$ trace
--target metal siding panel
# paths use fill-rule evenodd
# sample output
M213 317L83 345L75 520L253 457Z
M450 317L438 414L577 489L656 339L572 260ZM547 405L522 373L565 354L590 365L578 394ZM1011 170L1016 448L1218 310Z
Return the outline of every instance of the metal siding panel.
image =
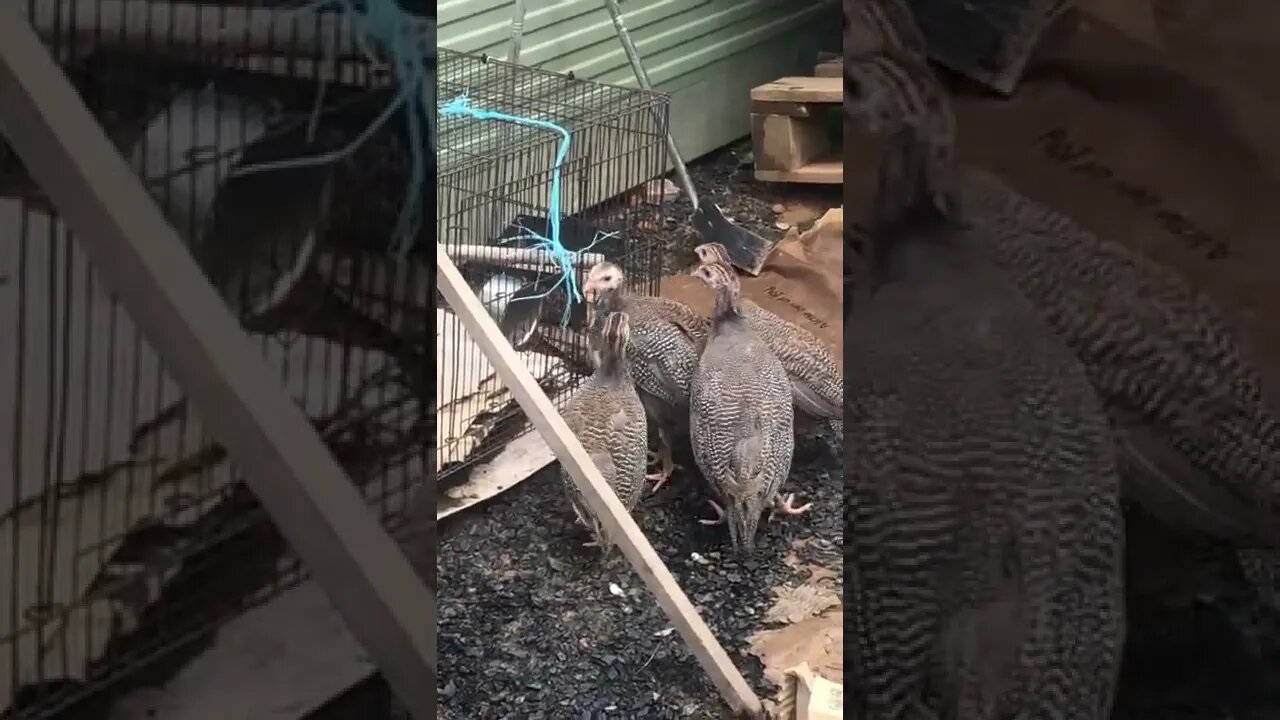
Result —
M747 93L751 87L785 74L804 73L821 38L830 36L838 46L838 4L833 0L806 2L771 0L630 0L623 4L625 19L656 88L674 93L672 130L687 155L694 157L749 133ZM601 0L563 0L559 2L528 0L521 62L612 84L635 86L635 80ZM438 4L439 45L452 49L504 57L508 47L512 0L448 0ZM679 105L695 101L702 116L697 121ZM709 92L718 102L704 103L697 98Z

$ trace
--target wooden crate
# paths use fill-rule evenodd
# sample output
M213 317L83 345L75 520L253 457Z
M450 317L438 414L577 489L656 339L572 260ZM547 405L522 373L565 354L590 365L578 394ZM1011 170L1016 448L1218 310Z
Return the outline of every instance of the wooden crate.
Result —
M843 180L843 162L834 145L827 112L843 102L843 85L841 77L784 77L751 90L752 110L752 134L755 159L755 176L758 180L774 182L841 184Z

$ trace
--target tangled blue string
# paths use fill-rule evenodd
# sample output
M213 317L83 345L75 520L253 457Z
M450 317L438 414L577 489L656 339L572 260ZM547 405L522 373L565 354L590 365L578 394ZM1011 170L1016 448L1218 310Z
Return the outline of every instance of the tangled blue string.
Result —
M392 66L400 89L392 102L348 146L326 153L257 164L240 168L232 176L275 170L304 168L334 163L350 156L382 128L399 109L405 109L411 164L411 172L407 190L391 243L391 249L402 259L406 257L422 227L426 180L429 134L424 131L424 122L431 117L430 82L420 36L417 31L422 22L402 9L395 0L365 0L359 5L353 0L315 0L290 11L296 13L318 10L323 7L336 5L352 18L362 32L356 38L371 37L383 47Z
M602 240L613 237L618 233L598 233L589 245L580 251L569 251L561 241L561 171L568 154L571 140L570 133L563 127L550 121L498 112L474 107L464 93L439 107L440 113L446 117L466 116L482 120L497 120L556 132L561 138L553 168L550 196L548 204L548 238L524 226L519 226L526 234L505 238L503 242L518 240L536 240L534 246L551 254L561 271L560 277L545 292L520 299L525 300L545 298L563 284L569 300L565 306L560 327L567 327L573 303L583 301L573 268L578 254L589 250Z

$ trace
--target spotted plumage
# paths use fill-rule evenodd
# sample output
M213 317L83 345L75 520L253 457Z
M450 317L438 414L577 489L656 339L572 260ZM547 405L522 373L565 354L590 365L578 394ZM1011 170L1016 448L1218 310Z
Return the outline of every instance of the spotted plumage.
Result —
M646 448L646 417L629 370L624 350L630 337L629 319L625 313L609 313L600 320L598 333L591 340L596 369L569 400L561 413L566 423L582 444L594 464L628 510L634 509L643 492ZM607 550L612 544L599 520L592 512L569 475L562 469L560 473L571 505L579 521L591 530L594 543Z
M734 549L752 550L760 515L769 504L791 513L804 512L778 495L789 473L794 447L794 414L791 385L782 364L741 315L738 280L731 266L714 263L700 265L691 273L716 290L716 299L709 336L692 382L690 400L691 442L699 469L720 498Z
M1109 717L1123 641L1122 526L1114 448L1106 418L1080 363L981 248L983 240L957 218L948 170L952 126L947 99L924 61L886 41L846 60L846 107L853 119L884 134L885 145L870 240L873 256L867 297L851 308L846 333L846 607L851 619L846 651L857 718L884 718L1104 720ZM864 14L886 5L863 2Z
M635 295L627 291L623 270L612 262L602 262L591 268L584 284L584 292L597 308L597 319L611 312L626 312L630 318L632 333L626 352L632 375L649 418L657 428L662 469L648 478L656 481L655 490L669 479L676 466L672 458L672 445L675 439L687 435L690 384L708 333L707 320L682 303L667 298Z
M791 382L795 407L807 416L831 421L839 434L843 415L843 370L825 343L810 332L761 307L747 298L741 298L738 305L751 328L780 360ZM706 243L695 247L695 253L702 263L731 264L725 247L718 243Z

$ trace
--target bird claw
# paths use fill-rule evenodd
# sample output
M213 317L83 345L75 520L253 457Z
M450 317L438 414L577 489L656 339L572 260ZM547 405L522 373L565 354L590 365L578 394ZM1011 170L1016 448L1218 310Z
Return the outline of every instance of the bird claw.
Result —
M775 505L770 514L769 518L771 522L778 513L793 517L802 515L811 509L813 503L811 502L798 507L794 506L795 498L795 494L793 493L780 500L775 502Z
M676 470L683 468L675 463L671 463L666 467L658 472L646 474L646 479L654 483L650 493L656 493L669 481Z
M717 516L714 520L704 519L698 519L700 524L711 526L723 524L727 521L727 517L723 508L713 500L706 501L711 505Z

